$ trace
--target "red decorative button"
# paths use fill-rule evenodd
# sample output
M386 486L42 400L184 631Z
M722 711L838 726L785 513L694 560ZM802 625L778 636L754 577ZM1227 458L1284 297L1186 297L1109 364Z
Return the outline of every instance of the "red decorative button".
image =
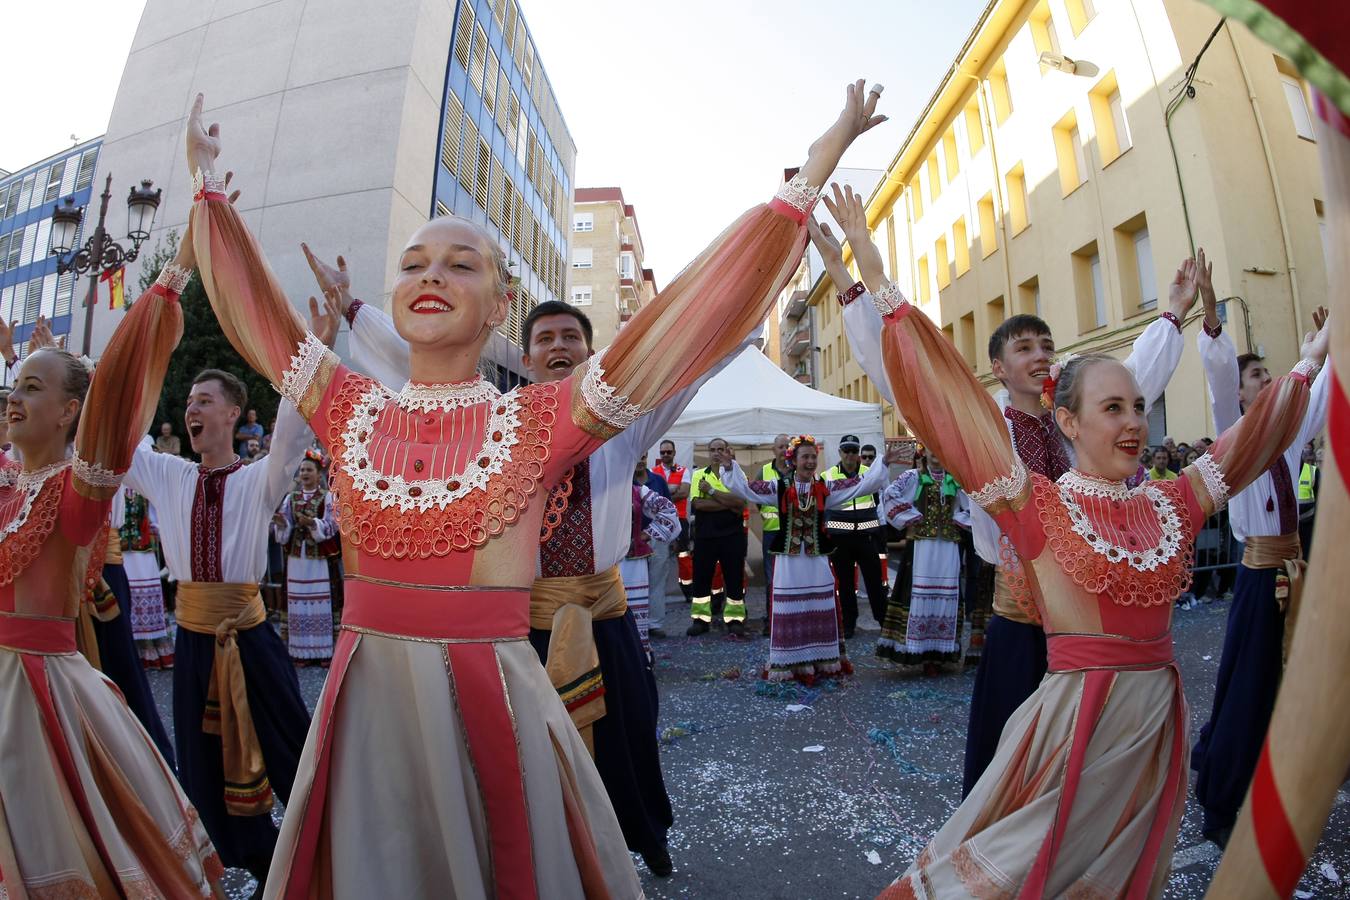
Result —
M416 460L413 465L414 471L419 472L423 471L424 467L424 464L422 460Z
M376 482L377 488L381 490L388 490L389 484L386 479L381 479Z

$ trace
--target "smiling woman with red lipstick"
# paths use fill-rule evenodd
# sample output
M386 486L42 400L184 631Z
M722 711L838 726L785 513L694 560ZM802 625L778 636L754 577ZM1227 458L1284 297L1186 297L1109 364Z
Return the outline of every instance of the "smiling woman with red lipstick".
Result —
M1317 340L1305 344L1305 359L1265 390L1213 447L1175 479L1126 487L1148 435L1144 396L1130 370L1110 356L1087 354L1050 367L1043 400L1074 452L1076 464L1055 481L1027 469L1015 452L999 409L955 347L886 280L880 254L867 236L865 210L851 191L837 207L864 281L883 320L882 355L897 407L918 439L931 447L1012 542L1005 557L1014 596L1045 630L1050 669L1038 688L1007 721L991 764L907 872L880 895L885 898L973 895L997 888L1031 897L1071 895L1080 889L1095 896L1159 896L1166 881L1187 789L1187 715L1169 629L1173 601L1189 583L1195 536L1207 517L1264 471L1298 433L1309 398L1309 377L1321 366Z
M188 121L188 162L198 187L191 223L203 284L228 339L306 415L332 457L347 582L343 628L300 766L267 884L269 895L421 896L430 884L458 897L637 897L642 892L607 794L578 730L604 712L587 678L568 688L576 697L565 707L527 638L531 627L588 632L592 610L569 603L549 622L533 622L529 606L542 528L558 525L548 490L583 458L728 355L765 316L796 268L806 239L804 222L821 186L853 140L883 119L873 113L882 89L849 85L844 107L773 201L746 212L621 332L616 342L565 378L503 393L477 374L480 352L512 304L505 256L481 226L453 216L434 219L415 231L402 253L391 294L395 328L410 347L411 381L398 393L346 368L300 322L214 173L220 129L202 124L200 95ZM549 658L571 666L576 650L559 645ZM371 847L369 836L396 831L403 839ZM718 328L689 328L689 322L717 322Z

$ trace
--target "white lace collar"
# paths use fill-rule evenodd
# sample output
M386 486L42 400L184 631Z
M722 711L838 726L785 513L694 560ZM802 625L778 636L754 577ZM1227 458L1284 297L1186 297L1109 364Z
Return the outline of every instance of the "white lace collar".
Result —
M12 476L12 481L7 478L0 484L13 484L15 489L21 496L20 507L14 516L0 530L0 542L17 532L26 522L32 509L32 505L46 483L52 476L62 472L71 465L71 459L64 459L30 472L18 472Z
M1122 481L1115 481L1087 474L1071 468L1057 479L1057 484L1061 487L1085 496L1116 500L1125 500L1139 492L1140 488L1130 488Z
M494 401L501 396L501 392L490 382L480 376L474 380L444 384L426 384L407 382L395 398L399 407L408 412L448 412L456 409Z

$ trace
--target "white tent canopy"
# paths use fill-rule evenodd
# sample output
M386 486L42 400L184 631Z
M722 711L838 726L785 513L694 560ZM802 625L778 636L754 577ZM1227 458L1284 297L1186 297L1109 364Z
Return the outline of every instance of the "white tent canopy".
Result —
M855 401L828 395L800 383L770 361L757 346L747 347L703 387L663 439L675 441L677 462L687 466L692 464L694 446L701 446L714 437L722 437L734 446L769 445L779 433L814 435L824 448L819 472L838 461L838 444L844 434L853 434L878 448L878 455L884 453L881 407L877 404Z

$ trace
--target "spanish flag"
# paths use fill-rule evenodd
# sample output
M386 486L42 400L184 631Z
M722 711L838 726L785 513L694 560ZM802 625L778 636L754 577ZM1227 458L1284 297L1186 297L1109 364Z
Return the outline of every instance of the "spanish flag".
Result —
M1345 584L1350 575L1350 560L1333 539L1350 527L1350 380L1350 176L1350 6L1342 0L1207 0L1220 12L1239 21L1296 65L1313 90L1314 128L1326 197L1328 236L1328 305L1332 310L1329 446L1317 511L1318 541L1313 545L1301 606L1276 706L1244 807L1207 895L1211 898L1286 898L1293 894L1324 827L1350 763L1350 719L1341 707L1350 678L1350 616L1346 615Z
M100 280L108 282L110 294L109 308L115 310L124 307L124 283L125 267L120 267L114 270L106 271L100 276Z

